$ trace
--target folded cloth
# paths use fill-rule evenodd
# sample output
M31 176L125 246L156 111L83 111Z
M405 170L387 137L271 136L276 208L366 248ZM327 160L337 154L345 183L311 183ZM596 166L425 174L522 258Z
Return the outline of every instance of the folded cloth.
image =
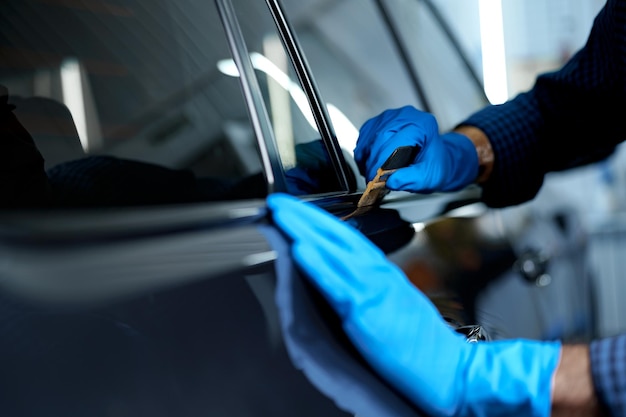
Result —
M425 415L379 377L368 365L352 345L340 326L339 321L330 307L315 289L298 270L292 261L289 244L281 233L271 226L261 226L261 230L278 256L276 262L277 283L275 297L285 344L293 365L300 370L319 391L334 401L339 408L358 417L414 417Z

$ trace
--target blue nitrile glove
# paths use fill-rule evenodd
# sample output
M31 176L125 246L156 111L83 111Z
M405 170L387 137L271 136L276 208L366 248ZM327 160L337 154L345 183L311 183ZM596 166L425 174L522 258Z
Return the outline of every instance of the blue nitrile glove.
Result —
M561 343L517 340L468 343L464 337L449 327L430 300L411 284L401 270L387 259L383 253L355 229L314 206L284 194L272 194L266 199L275 223L292 241L292 253L295 263L308 276L338 314L347 335L362 355L381 376L424 411L434 416L550 416L552 379L559 360Z
M465 136L452 132L439 136L437 121L432 114L420 111L410 106L387 110L364 123L360 130L354 154L359 169L369 182L374 177L378 169L397 147L411 145L419 145L421 150L411 165L392 174L388 179L386 185L389 189L426 193L441 191L456 191L474 182L478 174L478 156L473 143Z

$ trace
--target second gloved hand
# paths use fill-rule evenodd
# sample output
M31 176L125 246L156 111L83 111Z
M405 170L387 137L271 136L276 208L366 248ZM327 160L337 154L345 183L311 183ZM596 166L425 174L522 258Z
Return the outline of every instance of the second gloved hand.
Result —
M274 222L291 240L294 261L319 290L337 313L348 337L374 370L411 401L431 416L546 416L550 415L552 378L559 360L561 347L559 343L522 340L468 343L464 337L451 329L428 298L415 288L398 267L387 260L384 254L355 229L314 206L287 195L273 193L267 200Z
M394 190L428 193L439 191L456 191L474 182L478 174L478 157L473 143L465 136L455 133L439 135L437 122L433 115L418 110L410 106L388 110L369 120L361 127L354 155L360 170L368 181L374 178L378 169L398 146L419 145L421 150L411 165L392 174L387 181L387 187Z

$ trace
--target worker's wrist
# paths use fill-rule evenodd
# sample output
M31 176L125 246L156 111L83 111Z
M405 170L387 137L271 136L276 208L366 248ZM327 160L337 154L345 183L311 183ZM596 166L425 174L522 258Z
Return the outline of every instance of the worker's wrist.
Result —
M488 138L483 131L473 126L462 125L455 128L454 131L463 135L469 139L475 146L478 158L479 168L477 177L474 182L482 183L488 180L493 169L494 159L494 153Z
M602 407L596 396L592 378L589 351L589 346L582 345L564 345L562 349L561 358L555 373L552 394L552 416L598 416L603 415Z

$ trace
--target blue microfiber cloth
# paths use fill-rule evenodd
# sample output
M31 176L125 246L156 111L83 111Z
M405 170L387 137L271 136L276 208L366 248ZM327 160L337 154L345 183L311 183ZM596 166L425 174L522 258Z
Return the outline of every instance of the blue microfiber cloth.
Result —
M261 229L278 256L276 261L277 283L275 298L286 348L295 367L303 372L310 382L322 393L333 400L339 408L360 417L409 417L424 416L414 406L387 384L372 370L355 349L342 330L337 318L322 298L295 266L292 260L289 244L284 236L276 229L270 226L262 226Z

